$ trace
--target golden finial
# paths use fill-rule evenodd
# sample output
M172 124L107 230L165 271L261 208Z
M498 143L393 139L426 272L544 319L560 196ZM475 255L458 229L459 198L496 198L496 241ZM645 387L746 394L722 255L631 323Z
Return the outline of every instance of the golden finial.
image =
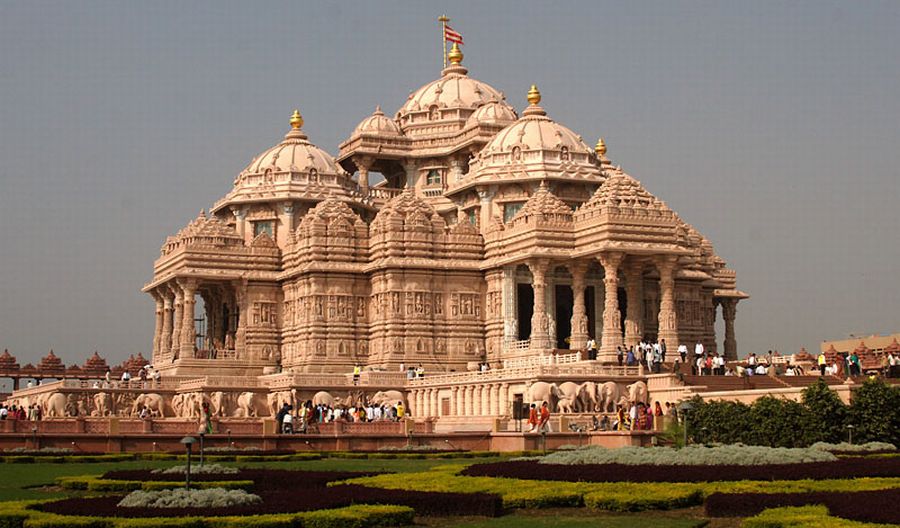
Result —
M595 151L598 156L603 156L607 152L607 148L604 141L602 137L600 138L599 138L595 147Z
M527 100L530 104L535 105L539 104L541 100L541 95L536 85L533 84L527 94Z
M290 119L290 124L293 129L300 129L303 124L303 119L299 111L300 110L295 109Z
M464 57L457 43L454 43L452 47L447 56L448 59L451 64L457 65L461 63Z

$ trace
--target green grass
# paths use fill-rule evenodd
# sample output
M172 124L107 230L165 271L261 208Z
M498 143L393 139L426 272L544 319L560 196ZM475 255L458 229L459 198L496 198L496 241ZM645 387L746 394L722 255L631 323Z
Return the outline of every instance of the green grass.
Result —
M178 461L130 461L107 463L50 463L4 464L0 465L3 477L0 481L0 501L12 500L43 499L71 495L63 491L49 491L31 488L43 486L54 486L56 477L65 476L99 475L112 470L149 469L169 467L184 464ZM248 463L221 463L222 465L246 467L317 471L405 472L418 472L427 471L433 467L447 464L447 460L430 459L324 459L309 461ZM482 458L480 459L465 459L466 464L501 460L497 458Z
M453 522L452 526L460 528L519 528L523 527L544 528L633 528L637 526L641 528L699 528L707 524L707 520L687 518L643 516L632 515L628 516L600 516L596 515L584 516L562 515L534 515L534 511L527 514L519 513L497 518L458 522Z

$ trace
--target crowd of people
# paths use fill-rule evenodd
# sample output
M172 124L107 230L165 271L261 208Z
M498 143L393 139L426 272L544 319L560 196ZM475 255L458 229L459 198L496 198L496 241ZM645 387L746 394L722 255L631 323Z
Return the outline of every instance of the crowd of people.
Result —
M313 404L312 400L308 400L298 405L298 410L288 403L284 403L275 417L278 432L286 434L305 433L312 427L318 424L342 421L355 423L389 421L398 422L406 418L407 412L404 404L401 400L394 404L379 405L375 403L363 401L346 407L339 405Z

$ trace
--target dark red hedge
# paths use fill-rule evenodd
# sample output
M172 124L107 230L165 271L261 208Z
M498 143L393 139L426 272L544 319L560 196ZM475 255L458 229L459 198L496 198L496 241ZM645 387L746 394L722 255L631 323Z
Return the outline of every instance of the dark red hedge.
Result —
M711 494L706 500L705 505L706 514L711 517L747 517L755 515L768 508L822 504L829 508L831 515L851 520L873 523L900 524L900 488L886 490L851 492L781 493L773 494L745 493L728 494L720 493Z
M700 482L750 480L764 480L837 479L867 477L900 477L900 458L848 458L831 462L754 466L723 465L673 466L608 464L563 465L557 464L540 464L534 461L514 461L471 465L460 474L470 476L504 477L531 480L541 480L599 482Z
M111 516L126 517L255 515L273 513L287 513L335 508L357 504L383 504L411 506L419 515L434 516L466 515L499 516L503 510L501 497L493 494L420 492L374 488L356 485L341 485L328 487L326 483L369 474L345 472L315 472L261 469L242 469L238 475L198 475L198 480L210 481L225 480L251 480L255 483L251 492L263 498L263 505L207 509L190 509L118 508L122 495L87 498L70 498L44 504L39 507L44 511L68 515ZM147 470L109 471L103 478L110 479L179 481L180 476L154 475Z

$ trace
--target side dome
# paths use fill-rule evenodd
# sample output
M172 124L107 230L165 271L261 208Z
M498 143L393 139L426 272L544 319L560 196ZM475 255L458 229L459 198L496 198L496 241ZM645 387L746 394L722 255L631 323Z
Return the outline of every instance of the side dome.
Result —
M479 107L468 119L467 124L472 125L480 123L507 125L517 120L518 116L513 108L503 101L493 101Z
M362 120L353 131L351 137L367 134L382 136L399 136L403 134L395 121L385 116L379 105L372 115Z
M388 201L379 211L370 225L371 234L410 231L422 231L438 233L443 233L446 227L444 220L438 215L433 207L415 194L412 188L406 188L402 193Z
M301 129L303 121L299 113L295 111L291 119L291 129L284 137L283 141L256 156L239 175L235 183L238 185L246 180L269 173L281 173L285 172L340 176L346 174L328 153L309 142L308 137Z
M596 153L573 131L549 118L543 108L539 106L540 94L533 85L528 98L531 105L524 110L521 118L498 132L484 147L470 164L470 177L454 188L453 192L481 183L501 183L505 181L529 179L536 180L552 179L596 183L601 183L604 178L601 163Z
M451 65L442 71L442 77L427 84L410 94L406 102L396 113L401 129L405 133L415 135L421 127L425 133L435 132L431 126L436 122L456 121L463 126L473 111L486 104L496 102L506 105L504 94L486 83L467 76L468 71L461 63L463 55L455 45L450 55Z

